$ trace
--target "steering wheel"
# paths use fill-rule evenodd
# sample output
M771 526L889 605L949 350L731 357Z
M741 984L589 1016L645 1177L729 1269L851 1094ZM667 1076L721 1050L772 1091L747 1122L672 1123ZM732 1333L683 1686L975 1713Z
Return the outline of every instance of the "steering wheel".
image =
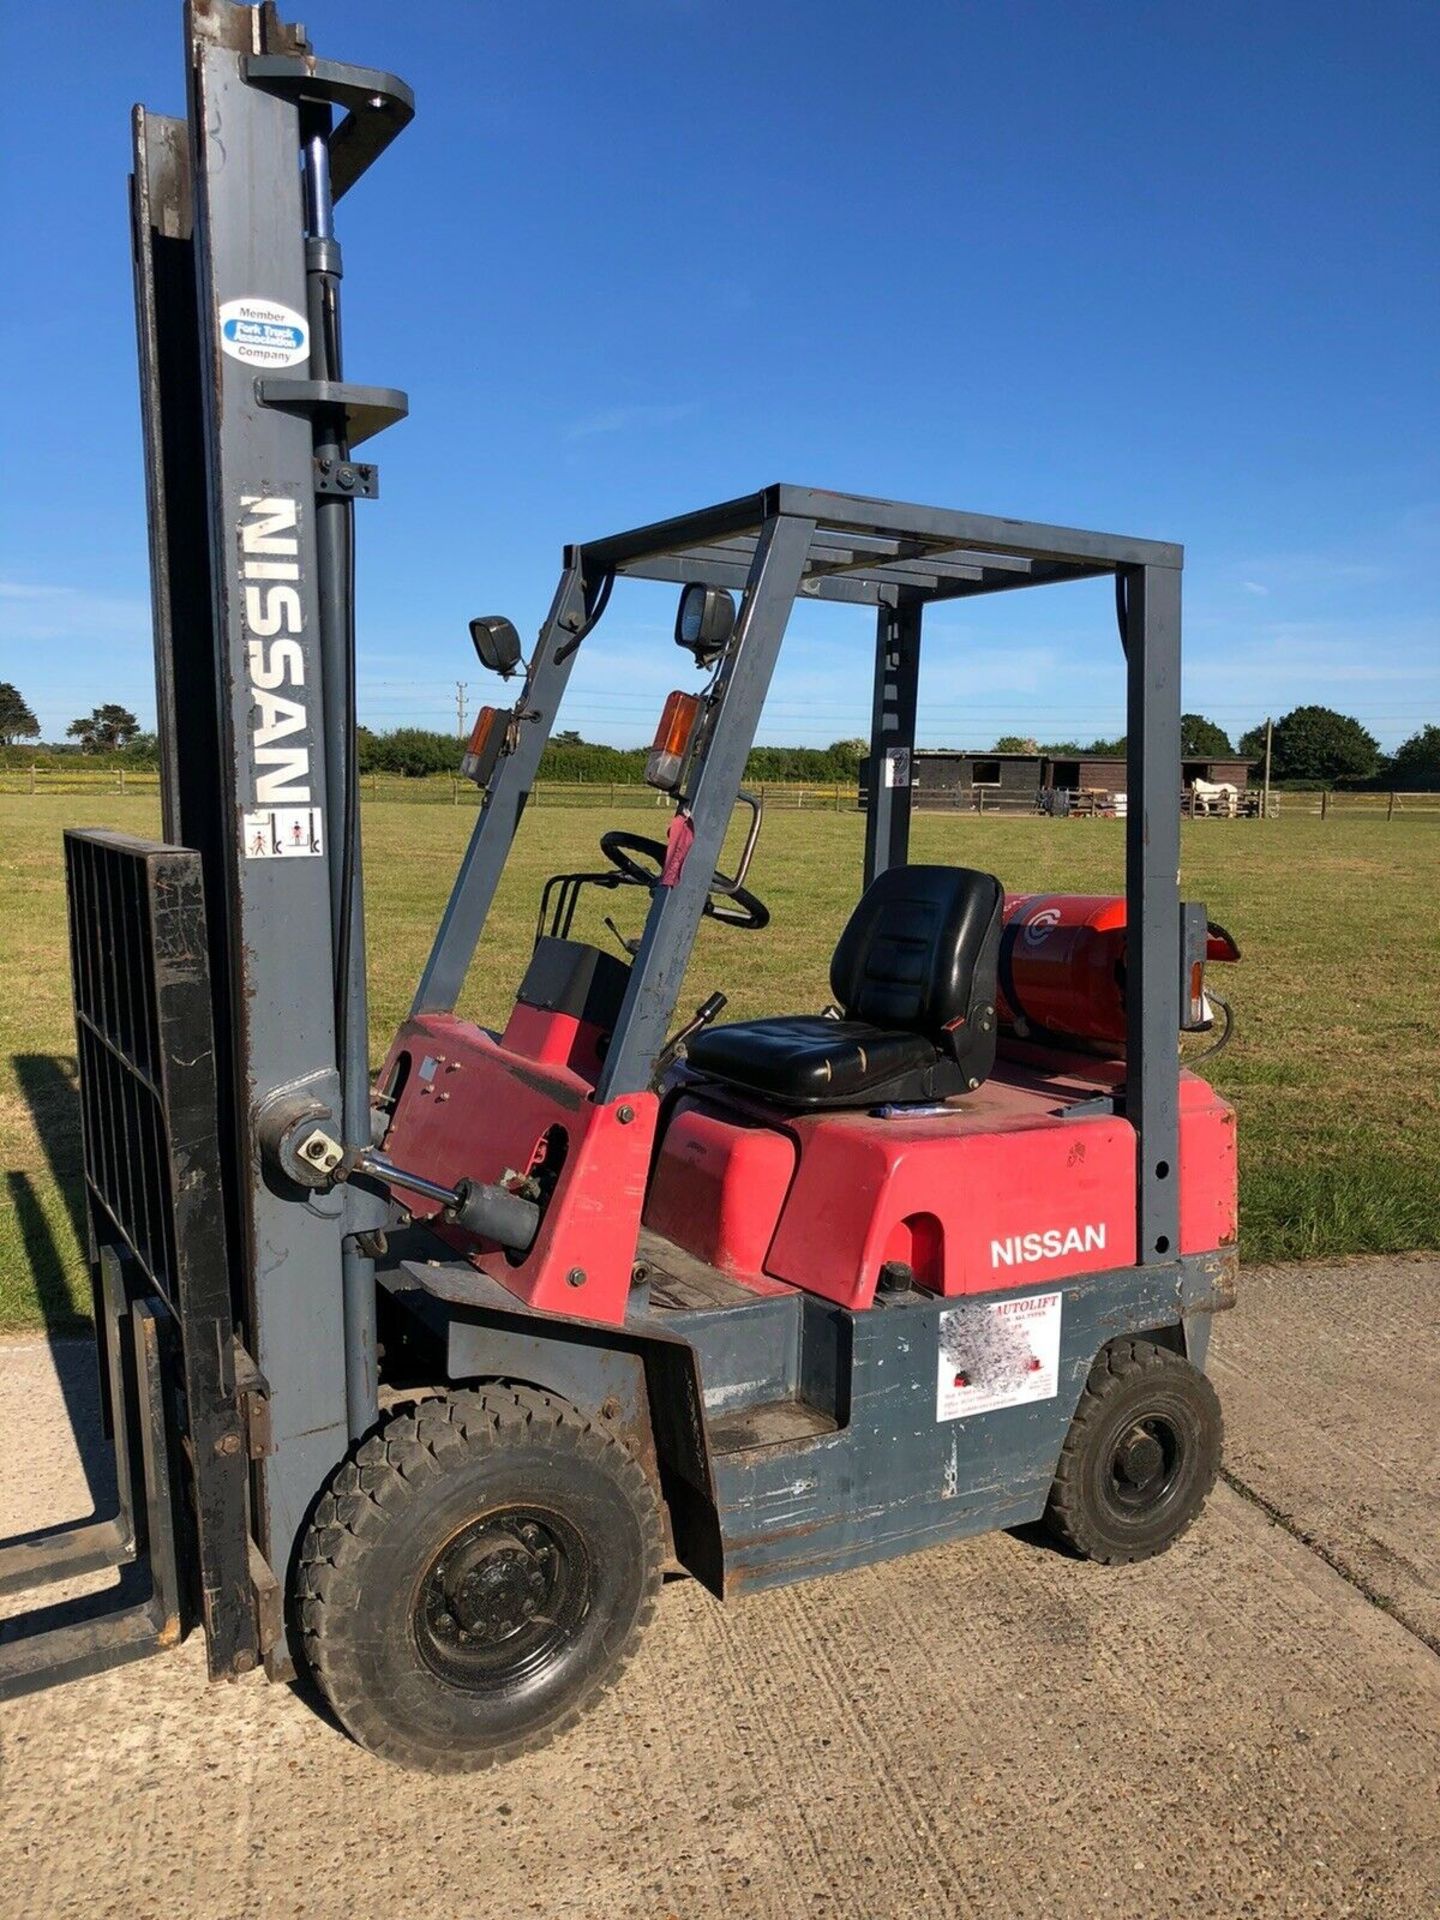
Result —
M665 844L651 838L621 830L610 830L601 835L600 844L602 853L624 879L652 890L659 882L669 853ZM761 930L769 924L769 910L758 898L744 889L730 886L717 871L703 909L705 915L738 930Z

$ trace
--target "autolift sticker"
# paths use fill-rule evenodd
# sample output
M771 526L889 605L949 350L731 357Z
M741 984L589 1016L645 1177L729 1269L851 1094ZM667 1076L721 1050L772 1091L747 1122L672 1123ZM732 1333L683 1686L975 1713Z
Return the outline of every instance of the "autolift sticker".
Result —
M225 301L219 309L221 347L226 354L248 366L273 369L295 366L309 357L308 324L303 316L291 308L263 299L248 297Z
M1058 1292L982 1305L963 1305L940 1314L936 1415L937 1422L965 1418L1002 1408L1055 1397L1058 1390L1062 1295Z
M244 855L249 859L266 859L323 855L324 850L322 836L322 810L317 807L279 808L246 812L243 817Z

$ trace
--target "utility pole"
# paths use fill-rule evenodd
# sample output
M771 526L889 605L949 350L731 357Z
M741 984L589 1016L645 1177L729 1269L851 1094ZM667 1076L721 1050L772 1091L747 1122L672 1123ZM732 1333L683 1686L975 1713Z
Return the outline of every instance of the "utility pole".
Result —
M457 737L463 742L465 738L466 703L467 683L456 680Z
M1262 812L1262 818L1268 819L1271 781L1271 758L1273 725L1271 718L1267 717L1265 728L1265 745Z

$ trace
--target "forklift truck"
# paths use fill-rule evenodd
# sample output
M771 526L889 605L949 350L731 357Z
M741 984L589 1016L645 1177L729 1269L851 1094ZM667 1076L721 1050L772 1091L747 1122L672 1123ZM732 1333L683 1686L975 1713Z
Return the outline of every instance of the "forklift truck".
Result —
M481 792L476 822L408 1016L372 1080L355 748L354 516L379 479L354 450L405 414L403 393L353 384L342 371L336 205L412 117L411 93L394 76L322 59L271 7L189 0L187 120L135 111L132 204L162 764L163 841L72 830L66 858L97 1343L120 1494L118 1516L3 1550L0 1590L128 1565L120 1610L22 1616L0 1647L0 1688L17 1693L145 1655L203 1627L210 1675L311 1673L348 1732L379 1755L436 1772L492 1765L555 1735L618 1677L669 1575L697 1578L719 1599L1041 1519L1075 1553L1118 1564L1160 1552L1195 1520L1218 1470L1221 1414L1203 1370L1210 1316L1235 1298L1235 1117L1180 1059L1179 1034L1213 1027L1205 964L1237 953L1178 892L1179 547L787 485L566 549L554 600L528 656L508 619L471 623L478 656L517 697L481 711L462 764ZM1009 894L991 873L908 861L922 620L933 603L1104 576L1113 580L1127 688L1129 808L1123 900ZM830 965L831 1006L724 1024L722 988L681 1020L680 991L702 918L753 935L769 914L746 884L762 811L743 774L792 606L812 599L872 610L876 631L863 881ZM670 813L663 838L606 831L595 871L555 874L542 891L534 948L500 1032L456 1011L577 653L593 649L617 580L670 583L687 685L666 700L645 775ZM736 808L749 810L734 873L721 868ZM636 932L592 928L629 901Z

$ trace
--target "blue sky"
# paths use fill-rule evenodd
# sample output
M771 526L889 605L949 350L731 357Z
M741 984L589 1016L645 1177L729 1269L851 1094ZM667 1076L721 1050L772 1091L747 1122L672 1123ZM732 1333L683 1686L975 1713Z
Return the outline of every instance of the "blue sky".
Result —
M1440 22L1429 4L1230 4L819 0L556 0L550 5L295 0L322 54L397 70L417 91L416 123L342 206L348 374L410 392L412 418L375 444L385 497L360 511L361 716L373 726L454 723L456 679L485 694L464 627L470 613L503 610L532 632L548 605L561 545L784 480L1182 541L1186 547L1186 701L1232 731L1309 699L1357 713L1387 747L1440 713L1437 216L1440 212ZM4 120L7 379L0 580L0 676L19 683L51 737L95 702L118 698L152 719L144 518L125 200L130 103L177 112L183 95L178 0L71 0L62 50L28 69ZM1119 730L1123 692L1107 592L1091 585L1000 597L932 617L924 674L923 741L985 746L1001 731L1084 738ZM688 683L668 589L625 587L577 671L568 723L621 744L648 738L666 688ZM822 744L865 728L871 628L864 611L809 607L797 613L760 737Z

